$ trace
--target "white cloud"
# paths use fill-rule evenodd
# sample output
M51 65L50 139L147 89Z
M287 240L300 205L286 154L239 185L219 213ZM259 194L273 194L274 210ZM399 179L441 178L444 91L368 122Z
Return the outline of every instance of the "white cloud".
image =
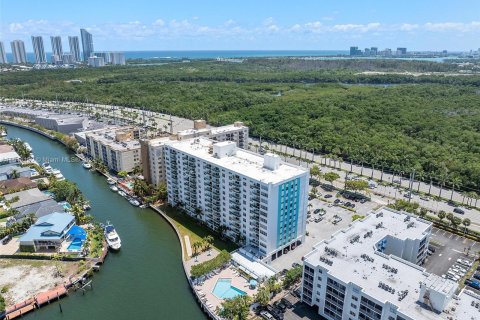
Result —
M15 39L23 39L27 41L31 35L41 35L45 36L56 35L64 36L78 34L80 27L84 27L93 33L96 39L119 39L132 40L155 39L190 39L194 37L201 39L220 38L231 40L263 41L270 38L289 37L295 39L301 36L305 39L316 40L321 39L331 34L350 39L359 38L368 36L389 38L393 36L397 37L402 33L440 33L451 32L459 34L468 33L476 34L480 32L480 21L475 21L463 23L457 22L430 22L422 24L405 22L401 24L386 24L375 22L361 24L357 23L334 24L328 23L329 19L321 18L316 21L299 22L290 25L286 25L276 21L272 16L253 26L242 25L237 21L229 19L217 25L201 23L199 19L195 17L190 19L175 19L167 21L159 18L151 22L134 21L119 23L108 23L86 26L80 26L70 21L30 20L2 23L0 27L1 38L7 41Z

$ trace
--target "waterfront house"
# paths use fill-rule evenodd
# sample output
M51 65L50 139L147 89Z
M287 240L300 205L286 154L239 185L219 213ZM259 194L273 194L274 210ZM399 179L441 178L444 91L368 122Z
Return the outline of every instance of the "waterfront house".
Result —
M23 177L30 178L32 173L32 169L27 167L22 167L15 165L3 165L5 166L0 166L0 181L2 181L15 178L16 177Z
M32 181L30 178L25 177L21 177L19 178L9 180L1 181L0 182L0 192L5 195L11 193L34 188L37 186L37 183Z
M31 252L37 252L43 250L52 250L56 251L62 244L68 235L69 230L75 225L75 219L72 214L56 212L42 217L37 220L37 222L30 227L27 232L20 237L20 251Z

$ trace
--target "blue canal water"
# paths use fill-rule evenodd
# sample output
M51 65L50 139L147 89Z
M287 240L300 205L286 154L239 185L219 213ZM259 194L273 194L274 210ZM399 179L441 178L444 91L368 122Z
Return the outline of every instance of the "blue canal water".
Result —
M81 163L60 144L32 132L15 127L7 126L9 138L20 138L30 144L39 163L48 161L53 168L60 169L65 177L78 185L92 206L91 212L98 221L105 222L109 220L114 224L122 240L122 250L117 253L110 253L100 271L93 277L93 289L84 295L80 292L74 292L60 301L63 310L62 314L58 303L54 303L23 317L27 319L50 320L130 320L163 319L167 320L206 319L206 317L193 297L183 271L181 259L181 248L175 233L163 218L150 209L140 209L129 204L126 200L110 190L105 178L95 173L91 173L82 167Z

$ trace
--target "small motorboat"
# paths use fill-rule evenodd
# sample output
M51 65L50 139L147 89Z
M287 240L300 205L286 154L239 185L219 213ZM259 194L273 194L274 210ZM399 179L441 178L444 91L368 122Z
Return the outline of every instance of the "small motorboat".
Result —
M133 198L132 197L129 201L129 203L133 205L134 206L139 206L140 204L141 203L137 200Z
M91 208L90 204L88 202L84 204L83 207L84 210L90 210Z
M24 142L24 145L27 151L32 152L32 149L30 145L26 142Z
M107 182L109 185L113 185L117 182L116 181L110 178L109 179L108 177Z
M48 162L46 162L42 164L43 169L44 167L45 172L49 174L53 173L53 169Z
M7 136L7 132L4 130L3 129L0 133L0 136L3 137Z
M109 248L116 251L120 249L121 247L121 240L113 225L109 222L107 220L107 224L104 228L104 234L107 244Z
M82 165L85 169L91 169L92 167L92 165L88 162L83 162Z
M118 190L118 194L123 197L127 197L127 195L124 191L120 190Z
M118 192L118 187L114 186L116 185L111 185L110 188L110 190L114 192Z
M65 180L65 178L61 172L61 171L57 169L53 169L51 173L52 174L54 175L56 179L60 181Z

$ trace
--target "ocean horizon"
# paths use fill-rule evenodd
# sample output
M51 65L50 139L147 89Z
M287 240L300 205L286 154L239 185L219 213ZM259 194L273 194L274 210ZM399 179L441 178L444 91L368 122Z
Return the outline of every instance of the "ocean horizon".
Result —
M351 58L348 50L143 50L141 51L119 51L124 53L127 60L140 59L192 59L190 60L201 59L230 58L249 58L256 57L260 58L271 57L323 57L332 59L336 57L343 58ZM434 61L439 62L443 61L446 57L436 58L420 58L407 58L405 59ZM34 63L34 52L27 52L27 62ZM12 53L7 53L7 60L12 63L13 60ZM52 52L46 52L47 61L51 61ZM365 58L386 58L384 57L362 57ZM355 58L363 58L361 57L352 57Z

